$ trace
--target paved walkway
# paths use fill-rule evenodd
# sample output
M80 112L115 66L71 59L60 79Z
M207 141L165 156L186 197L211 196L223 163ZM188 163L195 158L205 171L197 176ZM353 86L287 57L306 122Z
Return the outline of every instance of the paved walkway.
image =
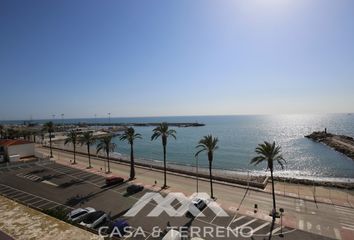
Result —
M24 206L4 197L0 196L0 239L8 240L15 239L21 240L24 239L33 239L50 240L54 239L59 240L75 239L76 240L94 240L103 239L98 236L89 232L49 216L40 212Z
M354 239L354 202L353 191L346 192L338 189L327 189L316 186L316 192L324 193L328 190L328 197L323 196L323 198L313 197L313 186L308 186L297 184L290 184L276 183L277 199L277 208L284 208L285 212L283 220L284 225L294 228L337 239L349 240ZM269 212L272 208L272 200L269 185L264 191L258 190L248 190L244 187L231 186L219 183L214 183L214 192L218 202L225 209L261 219L270 221ZM54 150L54 159L59 163L104 175L104 166L105 162L101 159L92 158L92 169L87 170L87 157L83 155L77 155L77 165L71 165L72 153ZM188 196L197 191L195 177L182 176L170 173L167 178L170 188L164 192L181 192ZM147 188L157 188L163 184L163 172L145 168L136 168L136 183L141 183ZM111 163L111 170L114 175L128 178L130 166L127 164L117 164ZM199 183L199 191L209 193L209 182L202 179ZM48 155L49 150L41 147L36 150ZM254 212L254 204L258 204L257 213ZM284 185L286 189L284 195Z

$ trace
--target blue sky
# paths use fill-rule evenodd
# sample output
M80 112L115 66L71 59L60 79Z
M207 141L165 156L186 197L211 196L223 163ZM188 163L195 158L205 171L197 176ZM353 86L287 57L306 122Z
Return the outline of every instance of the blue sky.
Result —
M0 116L0 120L38 118L51 118L52 114L64 113L67 118L105 116L110 111L114 117L133 116L202 115L354 112L354 0L249 0L245 1L217 0L181 0L171 1L159 0L137 1L133 0L97 1L86 0L78 1L32 1L1 0L0 5Z

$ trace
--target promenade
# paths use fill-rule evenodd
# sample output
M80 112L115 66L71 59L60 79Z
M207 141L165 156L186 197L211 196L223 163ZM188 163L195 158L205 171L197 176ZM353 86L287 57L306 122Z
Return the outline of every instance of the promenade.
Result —
M354 196L352 191L330 188L308 186L297 184L284 183L276 182L277 204L277 208L284 208L285 212L283 220L283 225L336 239L354 239ZM270 221L269 212L272 208L272 200L270 192L270 183L265 190L248 189L244 186L239 186L220 183L214 183L214 192L218 202L223 208L246 215L265 220ZM166 192L181 192L188 196L195 192L197 186L195 177L183 176L170 173L167 179L170 188ZM151 169L136 167L136 178L135 182L142 184L147 188L157 188L163 184L163 176L162 172ZM54 150L54 160L60 163L85 170L88 164L87 156L80 154L77 155L77 165L71 165L70 162L74 156L70 153L58 150ZM111 162L111 170L113 175L120 176L128 179L130 166L126 164L115 163ZM88 170L99 174L104 175L105 164L104 160L93 157L92 162L93 169ZM198 186L199 192L205 192L209 193L209 182L206 180L200 180ZM37 151L45 155L49 155L49 149L38 147ZM256 203L258 207L256 214L254 207Z

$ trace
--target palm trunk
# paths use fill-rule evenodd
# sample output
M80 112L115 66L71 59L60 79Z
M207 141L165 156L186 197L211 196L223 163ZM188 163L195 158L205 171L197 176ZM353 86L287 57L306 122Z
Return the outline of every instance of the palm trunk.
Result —
M270 168L271 175L272 189L273 203L272 218L272 222L270 230L269 238L267 239L271 240L272 236L272 231L273 231L276 218L276 209L275 192L274 185L273 170L274 169Z
M50 157L53 158L52 147L52 142L51 133L49 133L50 149Z
M73 144L74 152L74 160L73 164L76 164L76 144Z
M213 189L212 174L212 159L209 159L209 170L210 182L211 198L214 199Z
M130 153L131 163L130 175L130 179L134 179L135 177L135 168L134 159L134 155L133 144L131 144L131 149Z
M167 186L167 181L166 170L167 172L166 165L166 145L163 145L163 153L164 157L163 155L164 161L164 183L163 188L166 188Z
M88 158L89 164L89 168L91 168L91 164L90 153L90 146L91 145L87 144Z
M110 173L110 166L109 155L109 151L107 151L107 165L108 169L107 173Z

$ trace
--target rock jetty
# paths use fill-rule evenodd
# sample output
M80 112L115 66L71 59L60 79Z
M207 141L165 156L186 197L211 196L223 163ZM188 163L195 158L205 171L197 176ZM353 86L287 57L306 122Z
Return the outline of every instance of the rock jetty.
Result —
M344 154L350 158L354 160L354 139L351 137L343 135L337 135L329 133L325 130L326 131L322 131L314 132L309 135L305 136L305 137L317 142L322 143L330 147L339 152Z

